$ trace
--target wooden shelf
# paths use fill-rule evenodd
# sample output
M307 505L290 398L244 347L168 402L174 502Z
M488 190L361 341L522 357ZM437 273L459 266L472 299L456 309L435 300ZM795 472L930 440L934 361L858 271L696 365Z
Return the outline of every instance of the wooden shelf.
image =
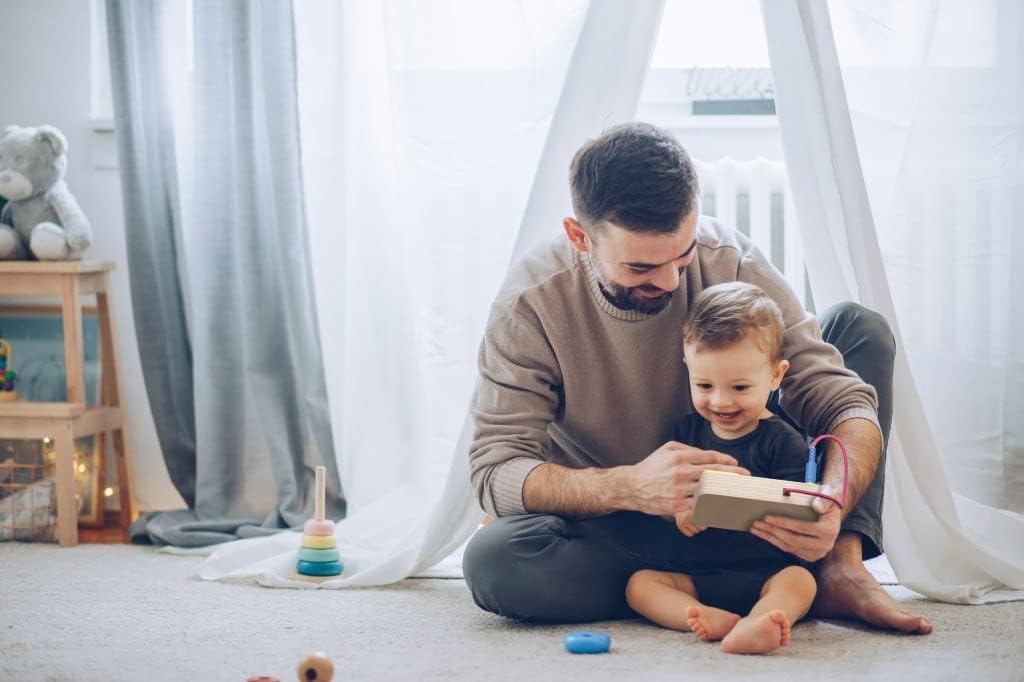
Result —
M15 417L28 419L35 418L76 418L86 411L86 406L79 403L55 402L39 402L19 400L10 402L0 402L0 417Z
M108 272L114 269L114 263L109 261L5 261L1 261L0 266L0 274L28 274L35 275L58 274L62 275L75 274L91 274Z
M89 407L74 403L16 402L14 403L0 403L0 436L7 438L34 438L54 436L60 424L70 424L70 434L74 439L98 433L121 428L121 412L118 406L101 405Z

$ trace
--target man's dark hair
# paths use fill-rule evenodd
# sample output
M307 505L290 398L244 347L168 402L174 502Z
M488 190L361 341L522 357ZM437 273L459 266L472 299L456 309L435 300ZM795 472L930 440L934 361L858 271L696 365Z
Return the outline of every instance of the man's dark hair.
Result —
M627 123L610 128L598 138L588 142L577 151L570 166L570 183L573 206L577 219L586 226L595 226L602 221L608 221L633 232L673 232L694 209L699 190L698 178L691 160L679 142L667 132L647 123Z

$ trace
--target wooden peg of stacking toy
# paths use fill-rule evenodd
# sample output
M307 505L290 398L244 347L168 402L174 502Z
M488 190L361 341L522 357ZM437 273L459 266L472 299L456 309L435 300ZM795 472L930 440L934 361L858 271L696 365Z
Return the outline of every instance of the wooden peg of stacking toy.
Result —
M334 674L334 666L332 660L322 653L317 652L308 655L300 662L297 669L298 675L299 682L331 682Z
M334 522L324 518L325 498L325 467L317 466L315 472L316 476L315 517L305 522L302 543L298 553L296 572L302 576L325 577L341 575L343 569L336 543Z

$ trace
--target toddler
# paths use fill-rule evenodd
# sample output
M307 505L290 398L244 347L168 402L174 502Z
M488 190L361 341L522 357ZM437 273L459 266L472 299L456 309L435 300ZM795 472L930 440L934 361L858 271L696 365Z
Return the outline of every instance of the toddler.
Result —
M755 476L802 481L808 444L795 429L765 408L772 391L778 389L789 364L782 356L783 320L778 306L760 288L747 283L733 282L705 288L695 299L683 328L683 351L689 374L691 397L696 413L688 415L678 427L675 440L696 447L730 454ZM722 559L722 570L709 575L689 575L666 571L640 570L627 583L626 598L632 609L664 627L695 632L702 641L721 641L721 650L730 653L765 653L789 644L792 625L807 613L817 592L815 578L799 559L747 534L719 529L705 529L693 524L692 510L678 514L674 519L681 532L691 538L704 533L693 549L713 553ZM739 545L749 546L752 540L765 545L764 559L751 559L750 552L730 563L730 544Z

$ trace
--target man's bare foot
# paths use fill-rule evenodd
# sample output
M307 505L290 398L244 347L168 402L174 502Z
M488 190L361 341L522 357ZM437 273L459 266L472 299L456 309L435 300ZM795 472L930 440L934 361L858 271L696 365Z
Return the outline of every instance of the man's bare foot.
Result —
M731 612L707 606L702 604L701 606L692 606L687 609L687 624L697 635L701 641L718 641L727 635L740 620L740 616Z
M757 616L749 616L739 621L722 641L721 650L726 653L749 654L766 653L788 645L791 639L791 623L781 610L774 610Z
M818 592L810 614L817 617L853 618L862 620L877 627L914 634L929 634L933 628L925 618L907 613L898 604L881 586L868 571L861 560L861 540L858 533L842 533L832 553L822 561L817 572Z

